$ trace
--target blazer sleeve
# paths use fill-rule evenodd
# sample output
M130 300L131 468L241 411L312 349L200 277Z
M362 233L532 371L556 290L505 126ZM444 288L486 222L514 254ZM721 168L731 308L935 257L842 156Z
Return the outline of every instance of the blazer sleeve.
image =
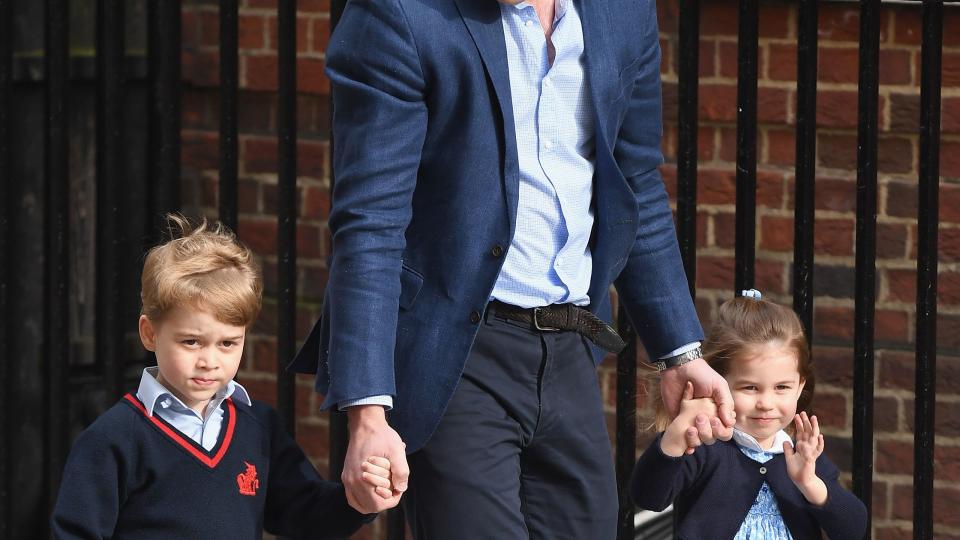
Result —
M364 524L373 520L377 514L363 515L348 505L343 485L338 482L324 480L297 444L280 424L276 412L271 409L269 413L271 457L264 516L264 529L273 534L295 539L332 539L347 538Z
M706 459L707 447L700 447L694 454L678 457L668 456L661 451L660 442L663 435L661 432L639 458L632 475L630 489L631 497L636 505L646 510L661 511L673 503L676 498L699 478Z
M125 497L126 488L124 479L132 477L123 450L111 441L109 434L88 428L77 439L72 448L66 463L57 499L51 518L51 534L56 540L79 539L87 540L112 538L118 521L121 502Z
M667 192L658 169L663 160L660 148L662 132L661 109L660 55L655 1L644 1L640 51L627 106L614 148L614 157L635 197L638 211L638 232L623 269L616 281L616 288L643 343L652 358L660 357L681 346L703 339L703 333L690 294L681 258Z
M405 246L405 231L412 217L412 200L427 126L427 113L424 101L424 80L412 32L398 0L350 0L328 47L326 72L331 82L333 98L333 171L335 179L329 223L333 245L326 296L330 340L328 351L329 387L323 407L330 407L345 400L381 395L396 395L393 364L400 291L401 256Z
M867 527L867 513L865 505L857 497L840 485L838 468L827 458L823 455L817 460L816 471L827 487L828 495L826 503L821 507L808 504L808 510L831 539L852 538L863 538Z

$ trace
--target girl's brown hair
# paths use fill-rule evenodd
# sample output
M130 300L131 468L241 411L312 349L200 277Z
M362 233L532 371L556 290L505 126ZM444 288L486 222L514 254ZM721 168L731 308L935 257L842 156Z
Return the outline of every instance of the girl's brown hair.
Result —
M731 362L748 356L756 349L772 341L788 346L795 354L801 381L806 383L798 399L797 412L810 411L815 384L815 378L806 337L798 317L792 310L769 301L750 297L737 297L723 303L703 345L703 354L707 363L723 377L729 372ZM655 425L658 430L664 430L671 420L662 406L662 400L658 399Z
M217 319L228 324L247 327L253 323L261 307L262 281L260 273L250 250L237 240L233 232L219 222L209 225L205 219L195 225L181 215L169 214L167 218L169 240L149 251L145 259L141 280L142 314L153 321L159 321L173 307L186 305L210 310Z

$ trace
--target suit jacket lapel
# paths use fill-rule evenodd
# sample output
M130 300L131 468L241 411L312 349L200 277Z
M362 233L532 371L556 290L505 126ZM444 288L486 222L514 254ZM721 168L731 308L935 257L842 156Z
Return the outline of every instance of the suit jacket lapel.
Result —
M495 0L455 0L459 11L476 45L490 80L493 86L502 116L503 138L505 145L504 168L504 187L506 196L508 216L512 235L516 220L516 215L519 193L518 160L516 148L516 136L513 113L508 63L499 3Z
M585 68L593 107L598 149L601 144L609 148L611 141L606 141L605 130L607 118L607 109L618 74L615 65L615 56L610 48L607 34L603 29L611 27L604 20L607 15L605 0L572 0L580 16L584 40Z

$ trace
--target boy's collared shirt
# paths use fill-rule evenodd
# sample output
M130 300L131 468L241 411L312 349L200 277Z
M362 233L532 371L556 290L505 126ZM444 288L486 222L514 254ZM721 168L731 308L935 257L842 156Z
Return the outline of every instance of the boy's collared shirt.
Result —
M249 394L242 385L232 380L214 395L207 407L203 417L187 406L156 379L159 367L144 368L136 395L145 407L147 415L151 416L155 413L165 421L209 451L216 445L220 432L224 413L220 406L225 399L232 397L235 402L251 405Z

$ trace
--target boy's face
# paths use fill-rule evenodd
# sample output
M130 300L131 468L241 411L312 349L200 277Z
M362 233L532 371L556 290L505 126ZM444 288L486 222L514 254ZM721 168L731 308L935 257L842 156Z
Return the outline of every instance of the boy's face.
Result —
M139 326L142 343L146 349L155 352L159 369L158 381L180 399L183 403L203 416L205 409L211 398L234 378L241 360L246 328L221 322L208 310L189 306L177 306L166 314L161 321L152 321L145 316L141 316Z

